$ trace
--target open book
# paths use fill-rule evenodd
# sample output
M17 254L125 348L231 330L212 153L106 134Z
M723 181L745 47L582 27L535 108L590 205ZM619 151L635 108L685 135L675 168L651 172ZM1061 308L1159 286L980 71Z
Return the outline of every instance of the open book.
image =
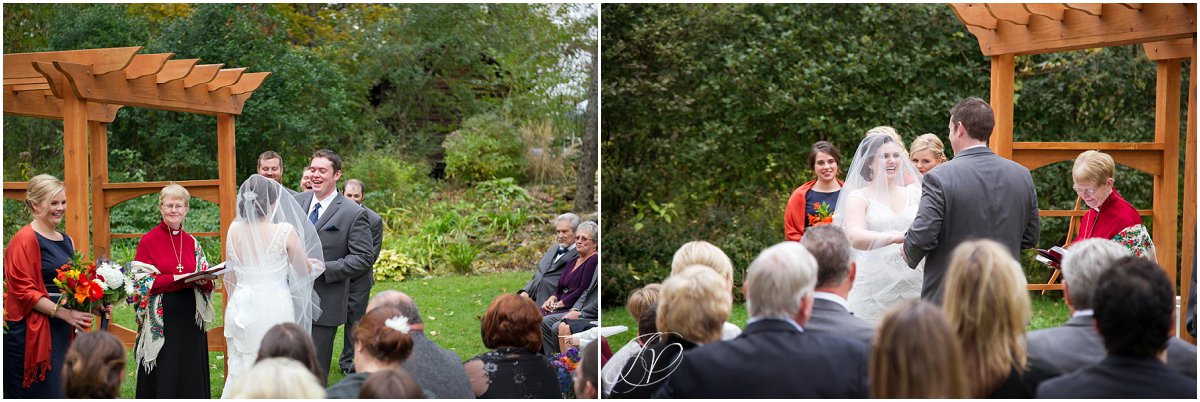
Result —
M187 275L183 279L184 283L190 283L202 280L211 280L215 279L225 272L227 269L226 262L221 263L210 267L206 270L197 272Z
M1061 263L1068 251L1058 246L1054 246L1047 250L1037 249L1037 253L1036 260L1053 268L1061 268Z

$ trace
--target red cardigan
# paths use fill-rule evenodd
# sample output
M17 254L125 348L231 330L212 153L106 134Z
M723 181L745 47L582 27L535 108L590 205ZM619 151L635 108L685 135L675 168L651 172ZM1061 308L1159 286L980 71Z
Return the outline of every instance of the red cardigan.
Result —
M4 251L4 320L9 321L26 320L26 332L22 387L27 388L34 382L44 380L46 371L50 370L51 338L49 326L49 316L34 311L34 306L41 298L49 296L41 274L41 263L40 248L34 231L28 223L15 234Z
M784 224L785 240L792 241L800 241L805 230L806 216L805 217L806 204L805 200L806 194L815 184L818 180L813 180L803 184L794 190L787 203L784 215ZM844 185L843 181L839 179L835 179L839 185Z

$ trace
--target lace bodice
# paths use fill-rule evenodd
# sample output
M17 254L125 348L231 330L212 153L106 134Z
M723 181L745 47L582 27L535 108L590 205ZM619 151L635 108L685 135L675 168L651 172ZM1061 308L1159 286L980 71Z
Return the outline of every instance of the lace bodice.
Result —
M920 200L920 188L911 185L902 188L905 202L905 207L898 213L890 208L885 200L881 200L867 193L865 189L854 190L849 196L867 200L867 209L865 219L866 230L878 232L905 232L915 218Z

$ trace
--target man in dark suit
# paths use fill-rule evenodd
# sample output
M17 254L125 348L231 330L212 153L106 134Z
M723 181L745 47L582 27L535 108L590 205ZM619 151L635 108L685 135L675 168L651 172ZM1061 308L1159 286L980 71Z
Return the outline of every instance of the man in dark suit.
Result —
M1094 326L1103 338L1107 356L1099 363L1042 383L1037 387L1037 398L1165 398L1196 399L1197 381L1168 368L1162 360L1175 320L1175 306L1174 287L1160 266L1144 258L1129 256L1116 261L1113 267L1100 275L1093 294L1095 315Z
M540 306L554 293L566 262L578 256L578 252L575 249L575 232L580 222L579 216L569 212L560 215L554 219L555 235L555 243L550 246L539 261L532 277L518 292L534 301L536 305Z
M332 362L332 350L337 328L347 321L349 278L369 272L373 263L374 253L371 230L367 215L362 208L336 192L336 182L341 176L341 158L331 150L323 149L314 153L309 166L313 190L297 194L294 199L308 213L309 220L313 222L321 241L325 262L325 272L315 280L314 287L320 299L322 313L312 326L312 334L319 362L323 370L322 383L327 383L328 372Z
M803 246L795 242L783 242L764 250L749 266L744 287L750 319L743 332L736 339L707 344L684 353L677 369L653 397L662 398L867 398L867 347L858 341L832 335L806 332L803 328L811 315L818 263Z
M998 156L986 146L995 121L990 106L982 99L971 97L958 102L950 111L949 140L954 151L954 158L930 170L923 178L922 194L918 212L905 237L902 254L910 267L914 268L925 258L922 298L941 304L942 284L954 248L964 241L972 239L991 239L1006 247L1016 260L1020 260L1020 249L1036 247L1040 229L1036 193L1029 170L1012 161Z
M359 319L365 314L367 302L373 283L373 269L349 279L349 287L347 320L343 334L343 347L338 364L343 373L349 373L354 372L353 358L354 354L352 330ZM371 259L372 265L378 258L381 250L383 225L381 216L362 204L365 188L362 182L356 179L348 179L343 186L344 197L362 207L367 217L371 232L374 255Z
M800 242L815 257L818 267L817 283L815 291L812 315L804 327L807 332L830 334L856 339L869 346L874 331L873 327L865 321L854 316L848 309L847 296L855 279L857 267L852 257L850 243L841 227L832 225L822 225L809 228Z
M1131 254L1127 248L1107 239L1092 238L1079 241L1072 244L1062 263L1062 273L1064 280L1064 298L1069 308L1070 319L1060 327L1048 328L1030 332L1027 337L1029 356L1055 366L1062 373L1069 373L1101 362L1105 355L1104 341L1094 328L1095 323L1093 306L1099 301L1093 293L1097 279L1105 272L1112 269L1115 261ZM1167 346L1167 365L1192 379L1196 378L1196 346L1171 336Z
M391 306L397 308L404 316L409 318L410 332L413 342L412 352L408 359L401 365L416 381L422 389L430 391L439 399L474 399L474 394L471 390L469 382L463 369L461 358L453 352L440 347L424 335L424 325L414 300L410 296L395 290L384 290L372 297L368 305L368 310L381 306Z

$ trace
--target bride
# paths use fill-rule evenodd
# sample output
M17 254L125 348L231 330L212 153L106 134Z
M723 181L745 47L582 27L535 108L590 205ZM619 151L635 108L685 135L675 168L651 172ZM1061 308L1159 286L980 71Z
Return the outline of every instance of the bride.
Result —
M859 145L846 178L834 223L842 225L853 247L857 274L847 298L849 309L854 315L875 325L887 307L900 300L919 298L923 279L923 262L915 269L910 269L902 259L900 253L905 233L915 218L921 195L921 174L911 163L898 138L872 129Z
M267 330L278 323L293 322L310 332L312 323L321 313L318 297L313 289L313 282L324 270L322 247L314 227L279 183L256 174L244 181L237 196L237 216L229 228L226 244L229 271L222 277L229 297L224 316L224 333L227 342L228 370L224 390L228 391L239 376L248 371L255 361L260 343Z

